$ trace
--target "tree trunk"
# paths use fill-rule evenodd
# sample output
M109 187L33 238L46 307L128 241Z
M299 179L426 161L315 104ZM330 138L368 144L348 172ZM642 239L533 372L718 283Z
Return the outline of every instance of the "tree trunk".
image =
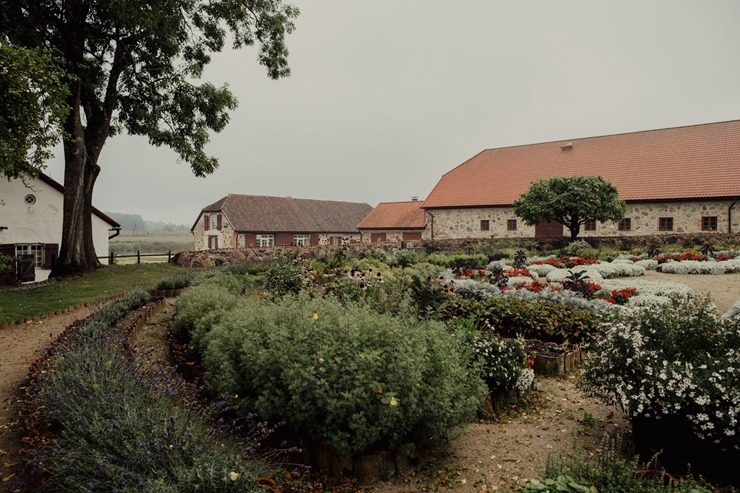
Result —
M63 222L61 246L59 256L49 276L56 277L92 271L100 265L94 249L92 225L92 189L100 169L95 165L90 163L85 147L72 141L65 141L65 164Z

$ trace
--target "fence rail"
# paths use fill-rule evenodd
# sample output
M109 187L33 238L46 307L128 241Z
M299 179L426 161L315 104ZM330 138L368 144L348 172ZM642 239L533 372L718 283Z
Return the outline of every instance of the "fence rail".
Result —
M138 249L136 254L121 255L114 252L112 252L107 256L98 257L99 260L107 259L110 265L114 265L115 259L132 258L137 258L136 264L140 264L143 257L167 257L167 262L170 262L172 257L172 251L168 249L168 252L164 253L141 253Z

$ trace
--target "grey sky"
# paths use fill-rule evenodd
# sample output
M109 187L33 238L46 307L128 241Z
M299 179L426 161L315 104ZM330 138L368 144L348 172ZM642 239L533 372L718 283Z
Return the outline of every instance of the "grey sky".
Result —
M256 61L256 50L223 53L210 66L205 78L217 83L227 82L241 103L225 132L213 136L208 150L220 159L220 168L210 178L195 178L170 149L150 147L145 139L121 136L110 139L101 157L102 171L95 187L94 205L105 211L141 214L146 219L192 224L201 208L230 193L236 193L364 202L373 204L426 197L442 175L483 149L736 119L740 118L739 4L737 0L534 1L462 0L453 3L434 0L293 0L302 12L289 39L291 78L270 81ZM63 163L56 158L46 170L56 180L63 181Z

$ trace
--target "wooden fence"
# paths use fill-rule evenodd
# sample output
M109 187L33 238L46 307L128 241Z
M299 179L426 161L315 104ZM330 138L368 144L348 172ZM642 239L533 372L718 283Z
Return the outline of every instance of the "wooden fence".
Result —
M136 254L120 255L122 254L115 254L115 252L110 252L109 256L97 257L101 260L106 259L108 260L108 265L114 265L116 259L136 258L136 263L140 264L142 258L151 257L161 257L163 263L166 256L166 261L170 263L172 256L172 251L170 250L165 253L141 253L138 249Z

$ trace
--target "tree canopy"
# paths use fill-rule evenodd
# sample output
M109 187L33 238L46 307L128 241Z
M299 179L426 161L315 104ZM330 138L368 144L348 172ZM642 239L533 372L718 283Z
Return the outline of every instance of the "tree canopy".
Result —
M213 54L222 51L228 40L235 49L258 45L258 62L266 67L268 76L275 79L289 75L285 38L293 29L298 10L277 0L151 0L144 2L129 0L0 0L0 41L15 47L52 48L59 52L61 66L68 75L66 106L70 109L61 127L64 133L65 193L61 250L52 276L91 270L99 265L92 243L92 192L103 163L100 156L107 139L125 130L132 135L146 136L152 145L171 147L198 177L210 174L218 167L218 159L204 152L211 132L221 131L229 121L229 113L238 103L227 86L217 87L208 82L198 83Z
M0 44L0 174L8 178L16 178L26 175L31 175L43 168L45 161L51 157L51 150L57 143L61 135L61 125L70 109L65 102L69 94L64 70L59 66L57 57L49 49L30 49L13 47L5 44Z
M618 189L607 180L598 176L570 176L536 180L530 187L513 205L516 215L522 218L526 224L532 226L541 222L556 221L570 230L571 240L575 240L580 232L581 225L590 220L603 221L618 221L624 218L626 211L626 204L618 198Z

